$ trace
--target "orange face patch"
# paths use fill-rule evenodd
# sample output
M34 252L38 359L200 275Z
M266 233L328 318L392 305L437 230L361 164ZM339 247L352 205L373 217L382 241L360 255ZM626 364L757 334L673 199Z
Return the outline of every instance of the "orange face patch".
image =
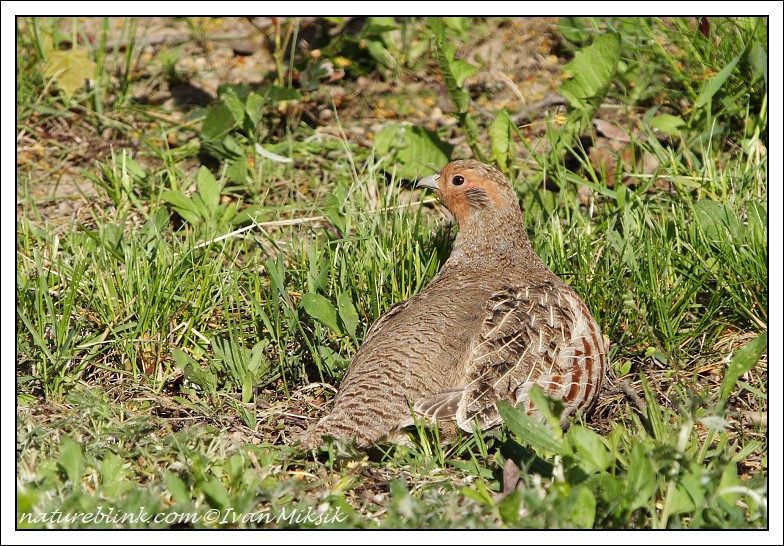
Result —
M469 208L502 205L503 197L496 184L484 178L478 173L468 170L454 170L447 168L442 171L439 183L443 199L453 213L458 216L462 213L467 213Z

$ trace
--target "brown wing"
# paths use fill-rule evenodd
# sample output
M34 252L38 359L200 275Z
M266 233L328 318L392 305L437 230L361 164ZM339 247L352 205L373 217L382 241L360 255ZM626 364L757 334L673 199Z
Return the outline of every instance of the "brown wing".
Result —
M457 412L461 400L464 396L465 390L461 388L460 389L444 390L429 398L415 402L413 406L414 411L426 418L434 420L445 421L455 421Z
M487 304L484 325L469 358L467 383L456 413L457 424L463 429L470 431L475 420L484 430L501 422L495 403L499 399L505 399L514 404L521 403L530 413L533 409L527 395L534 383L540 385L546 394L563 399L566 404L564 417L578 409L586 409L595 399L604 376L605 358L605 346L598 326L585 305L572 289L559 283L547 282L527 288L507 290L493 295Z

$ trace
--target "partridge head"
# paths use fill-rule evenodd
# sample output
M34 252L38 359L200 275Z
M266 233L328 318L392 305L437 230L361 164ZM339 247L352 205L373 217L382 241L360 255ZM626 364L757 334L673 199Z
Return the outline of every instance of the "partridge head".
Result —
M462 430L471 431L474 426L485 429L498 425L501 419L495 403L504 399L532 413L537 411L527 396L534 384L565 403L564 418L578 411L585 411L596 401L605 371L607 349L596 321L581 298L540 260L527 237L517 196L509 181L496 168L471 160L449 162L439 173L422 179L417 186L432 189L458 222L458 231L450 256L433 280L420 293L392 307L373 324L343 379L331 412L308 430L301 441L308 448L320 444L324 435L355 440L360 447L395 438L402 428L413 424L414 416L444 422L452 421Z

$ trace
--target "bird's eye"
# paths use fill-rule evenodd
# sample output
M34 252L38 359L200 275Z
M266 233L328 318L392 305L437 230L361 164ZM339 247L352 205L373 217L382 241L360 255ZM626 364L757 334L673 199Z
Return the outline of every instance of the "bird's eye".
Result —
M456 175L451 179L451 183L456 186L462 185L465 181L465 178L461 175Z

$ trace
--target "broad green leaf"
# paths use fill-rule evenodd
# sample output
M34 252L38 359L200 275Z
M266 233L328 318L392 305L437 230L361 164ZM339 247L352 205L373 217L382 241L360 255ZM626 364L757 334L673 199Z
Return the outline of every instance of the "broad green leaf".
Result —
M735 505L738 500L741 496L741 493L732 489L742 486L742 482L739 478L737 472L737 467L735 463L732 463L727 465L723 473L716 492L730 505Z
M568 519L576 528L588 529L592 528L594 524L596 509L596 500L594 495L590 488L584 485L580 485L573 488L571 495L573 502Z
M439 71L455 108L454 116L458 119L461 129L465 132L468 143L475 158L480 161L484 161L485 153L480 143L478 126L469 113L470 96L462 86L465 79L473 73L474 68L468 62L455 59L455 49L446 38L443 19L436 17L432 17L427 19L434 38L432 42L435 54L439 64Z
M680 117L667 114L662 114L651 119L650 126L655 129L670 136L676 136L681 134L682 130L686 128L686 122L682 119Z
M221 481L217 476L210 476L206 481L199 484L199 487L204 494L211 506L215 508L222 509L228 507L231 502L229 495Z
M239 126L233 114L231 109L224 104L211 108L208 112L202 124L202 138L208 141L217 141L221 139L231 130Z
M594 479L597 487L597 494L603 498L613 504L619 503L620 500L623 499L625 491L627 487L626 476L622 474L618 475L607 472L603 472L596 475Z
M254 374L254 378L259 378L261 374L265 371L268 366L268 362L265 351L270 344L271 343L269 339L263 339L254 345L250 353L250 357L247 364L247 369Z
M746 204L747 220L749 233L752 240L756 240L762 243L767 243L767 232L768 220L767 207L765 201L748 201Z
M513 125L512 121L507 110L505 109L497 115L490 128L491 146L491 156L493 160L500 169L504 171L508 168L511 156L513 159L513 133L512 129Z
M38 31L37 35L38 37L38 43L42 54L45 60L47 60L52 52L55 51L54 47L54 36L53 32L48 29L37 27Z
M136 180L143 180L147 178L148 174L142 166L134 159L123 153L121 163L123 170L123 175Z
M559 438L563 435L560 422L560 416L563 409L563 402L559 400L555 402L553 399L546 396L538 385L534 385L528 394L535 407L548 423L552 429L554 435ZM553 403L553 409L551 409L551 403Z
M588 41L592 35L590 28L589 18L584 17L565 16L567 17L559 17L558 26L558 30L563 37L571 43L580 45Z
M630 360L625 360L621 366L620 371L620 376L624 376L628 374L629 373L631 369L632 361Z
M620 37L616 34L607 34L597 38L593 43L577 52L573 61L564 67L564 71L570 75L571 79L563 82L560 88L560 92L570 103L573 108L584 110L589 108L592 103L602 99L613 79L620 59Z
M243 153L243 155L227 162L226 177L230 181L240 185L245 185L248 181L248 163L247 158Z
M17 407L31 407L35 405L39 402L39 398L33 395L26 393L18 393L16 400Z
M340 318L345 328L345 330L350 336L355 337L357 327L359 323L359 316L353 304L351 296L348 292L342 292L338 298L338 310Z
M580 425L573 425L568 432L567 437L577 456L580 466L585 472L589 474L604 470L609 467L613 459L611 454L600 435Z
M740 238L741 226L737 214L725 205L721 203L707 199L702 199L694 204L696 219L699 226L705 235L709 242L717 243Z
M450 66L456 82L458 86L462 88L466 79L476 74L477 68L466 61L461 59L460 59L450 61Z
M172 348L172 355L176 363L179 368L184 370L187 365L192 364L196 364L196 361L189 355L180 349L178 348Z
M263 115L263 109L265 102L265 98L256 93L251 93L246 100L245 110L254 128L260 123Z
M470 65L464 61L454 61L454 49L449 47L445 34L444 25L442 19L438 17L429 17L428 23L434 35L434 46L441 74L450 96L459 114L467 113L470 99L468 94L462 87L463 80L470 75L466 65ZM458 82L458 74L463 78Z
M335 373L339 370L345 369L345 368L348 363L347 359L344 359L339 353L324 345L319 345L317 348L317 352L321 360L327 367L331 373Z
M426 38L421 40L416 40L411 44L410 44L406 53L408 58L408 63L414 63L418 59L426 52L430 49L430 42Z
M339 334L341 330L338 324L338 320L337 311L334 305L325 297L316 293L305 293L302 298L302 306L309 315L328 327L333 331Z
M396 30L400 27L393 17L385 16L387 17L369 17L366 25L363 30L366 35L375 34L381 34Z
M178 367L183 370L184 377L200 389L213 394L217 388L217 377L214 371L208 368L203 368L191 357L181 349L175 348L172 351L172 355Z
M706 81L695 105L697 109L707 104L720 89L735 68L741 57L740 53L731 61L718 73Z
M161 194L163 200L173 206L177 213L191 225L197 225L202 219L198 208L192 199L185 196L182 192L176 191L166 191Z
M347 223L346 218L339 206L330 206L323 210L326 217L342 236L345 236L347 228Z
M768 82L768 55L763 46L759 43L755 43L751 48L748 54L748 60L753 72L755 78L763 78L767 90Z
M244 102L252 91L248 85L244 83L227 83L218 85L217 92L218 102L225 103L226 96L230 94L237 98L242 102Z
M672 515L694 511L696 507L693 501L688 493L682 485L677 485L671 496L669 514Z
M59 88L63 90L68 97L72 96L74 92L84 86L85 81L94 77L96 64L89 58L89 52L84 49L72 49L63 51L51 51L48 55L49 59L44 69L44 75L54 80Z
M376 39L366 41L367 51L374 60L386 68L394 68L397 63L392 55L381 41Z
M487 506L493 506L495 502L487 489L481 486L485 483L481 479L474 482L477 488L465 487L461 488L461 494L465 497Z
M520 523L521 515L526 513L521 508L522 500L520 495L512 494L504 496L497 505L498 512L504 524L510 527L520 527Z
M413 180L438 170L449 162L453 146L440 140L437 134L421 127L402 124L392 124L379 131L376 136L377 154L382 155L391 152L392 161L397 164L396 174L399 178Z
M721 386L719 398L722 405L726 403L736 386L738 379L744 374L755 366L768 346L768 337L766 331L736 351L729 364L723 381Z
M494 472L488 467L483 467L477 468L475 462L470 462L465 460L455 459L446 459L445 464L449 466L460 470L468 474L475 475L486 479L488 483L493 481L494 477Z
M124 462L122 458L109 451L101 462L101 494L113 499L119 499L122 494L133 487L133 483L126 478L126 471L123 467Z
M401 517L411 519L416 517L419 509L419 502L411 494L408 487L400 478L390 481L389 488L392 498L389 506L394 509L394 513L398 513Z
M216 374L211 368L204 368L196 364L192 365L189 365L183 370L185 378L187 379L204 391L208 393L213 393L217 391L217 387L218 379Z
M214 354L228 372L234 384L241 386L247 372L247 363L250 358L250 351L243 344L239 343L232 338L223 338L216 336L212 338L211 343Z
M231 219L232 224L237 225L241 225L249 222L253 220L258 221L260 216L261 206L259 205L252 205L249 207L245 208L234 217Z
M647 451L642 443L636 443L632 449L629 459L629 466L625 483L626 487L626 496L630 499L630 503L627 509L631 511L648 505L657 488L657 482L653 466Z
M452 30L459 34L463 34L467 32L470 27L471 23L471 17L443 17L443 23Z
M271 85L265 89L264 94L266 99L274 103L285 101L293 101L302 99L302 95L300 91L294 88Z
M33 519L37 513L36 506L39 505L41 495L46 495L43 489L26 488L24 485L20 484L16 486L16 501L17 529L26 529L39 527L41 523L34 523L34 520L28 519L24 516L30 515Z
M62 436L59 452L58 464L65 472L67 477L72 483L74 488L81 488L85 464L81 446L69 436Z
M230 133L224 137L222 141L222 145L225 151L228 158L237 157L245 158L245 149Z
M698 506L702 506L705 496L705 487L701 476L702 470L693 471L688 469L679 479L670 507L670 514L675 514L686 513L694 511Z
M116 477L122 477L125 472L122 466L123 464L123 460L115 454L111 452L108 452L100 464L102 486L104 486Z
M251 371L247 371L244 375L242 379L241 394L241 399L243 404L247 404L252 400L253 396L255 380L254 375Z
M191 495L184 481L176 474L170 471L164 471L164 480L168 491L176 502L183 505L191 503Z
M242 99L238 95L234 88L228 88L222 98L224 105L231 113L235 123L238 126L242 125L245 115L245 105Z
M607 239L614 252L620 259L622 263L631 269L635 273L639 271L640 267L636 256L634 252L634 245L629 241L628 237L624 237L620 232L613 229L607 233Z
M520 408L516 408L504 400L498 400L497 405L498 411L512 434L522 443L543 451L553 454L560 454L562 451L562 440L549 428L541 422L529 416Z
M237 205L236 203L229 206L224 206L222 211L217 218L216 224L216 228L226 226L232 223L233 219L237 213Z
M220 197L222 186L215 178L207 167L201 166L196 176L196 182L198 191L209 212L214 214L217 210L220 202Z

